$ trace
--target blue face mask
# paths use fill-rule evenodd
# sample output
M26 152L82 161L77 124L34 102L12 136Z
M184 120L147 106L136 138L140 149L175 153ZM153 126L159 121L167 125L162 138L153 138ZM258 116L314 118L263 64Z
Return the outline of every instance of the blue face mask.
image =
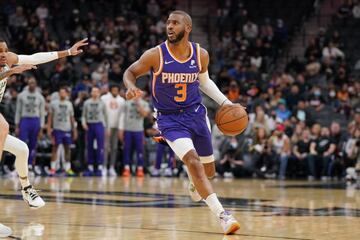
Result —
M315 91L314 92L315 97L316 96L320 96L321 94L321 92L317 90Z

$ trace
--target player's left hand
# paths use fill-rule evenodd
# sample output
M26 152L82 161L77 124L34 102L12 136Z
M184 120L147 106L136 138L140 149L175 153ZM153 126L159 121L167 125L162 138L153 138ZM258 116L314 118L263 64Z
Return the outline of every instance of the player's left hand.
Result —
M72 46L69 50L70 50L71 56L75 56L83 52L83 50L79 48L82 48L80 47L84 46L88 45L88 41L87 43L88 38L86 38L79 41Z

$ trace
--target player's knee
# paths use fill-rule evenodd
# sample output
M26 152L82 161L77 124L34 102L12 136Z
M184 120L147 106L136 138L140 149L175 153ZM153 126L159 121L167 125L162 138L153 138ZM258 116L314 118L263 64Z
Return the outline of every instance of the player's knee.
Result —
M182 159L184 163L188 166L192 166L200 163L200 160L198 156L194 150L192 150L187 153L186 153Z
M21 159L26 159L27 161L29 154L29 149L26 143L20 140L19 140L17 144L16 145L16 152L14 152L14 156L15 154L18 160L18 158Z

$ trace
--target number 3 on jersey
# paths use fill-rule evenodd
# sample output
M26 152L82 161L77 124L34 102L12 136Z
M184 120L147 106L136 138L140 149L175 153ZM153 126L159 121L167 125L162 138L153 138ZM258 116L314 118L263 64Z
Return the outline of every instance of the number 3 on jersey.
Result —
M182 102L186 101L187 95L187 84L181 83L177 83L179 84L175 84L175 88L178 89L177 92L177 96L174 97L174 100L177 102Z

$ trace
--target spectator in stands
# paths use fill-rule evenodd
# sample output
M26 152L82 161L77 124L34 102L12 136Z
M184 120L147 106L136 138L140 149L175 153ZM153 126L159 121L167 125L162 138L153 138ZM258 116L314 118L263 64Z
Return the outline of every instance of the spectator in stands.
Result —
M236 138L234 137L227 137L222 145L222 148L224 151L222 159L216 164L217 166L216 168L218 173L222 176L226 178L238 177L242 177L244 175L243 160L241 160L241 155L239 150L238 152L238 142Z
M310 172L310 176L317 177L319 172L322 180L327 180L330 175L330 170L329 165L331 160L334 156L335 150L336 150L336 146L332 140L330 136L330 130L326 127L322 127L320 137L311 142L310 146L309 167Z
M295 108L292 112L292 116L296 118L299 121L308 123L312 121L311 120L310 115L306 108L306 102L304 100L300 100Z
M322 55L321 51L317 44L316 43L316 39L312 38L309 41L308 45L305 51L305 58L308 59L311 57L309 56L314 56L316 58L320 58Z
M344 147L343 153L344 155L344 163L346 171L346 180L349 181L354 181L357 179L355 171L355 166L360 155L360 127L355 127L350 134L350 138L345 142Z
M275 112L276 112L276 116L278 120L279 118L282 122L290 118L291 114L291 111L287 109L286 105L286 101L283 99L282 99L278 102L278 106Z
M240 97L240 90L238 84L235 80L232 80L230 83L228 92L227 96L230 101L234 102L238 102Z
M288 31L285 25L284 26L284 21L281 19L277 19L276 28L275 26L274 34L276 45L280 48L282 48L285 44L287 41L288 35Z
M115 164L117 159L118 147L118 140L120 139L122 143L124 139L123 124L124 124L125 106L125 99L120 96L119 93L120 89L118 85L110 85L110 92L102 96L101 99L105 105L108 118L108 131L110 134L106 136L106 151L104 160L104 166L102 174L104 176L117 176L115 169ZM108 169L108 164L109 162L109 171Z
M245 69L241 62L242 61L235 61L234 66L234 67L228 70L228 76L232 79L237 81L237 83L241 85L246 79L246 74Z
M268 115L264 112L264 110L261 106L257 106L255 109L255 113L250 113L249 116L249 127L248 127L250 131L254 131L256 129L260 128L265 130L266 131L266 135L269 135L272 130L273 130L271 120Z
M276 171L276 159L272 156L274 156L274 152L269 144L265 128L258 127L260 128L255 129L254 137L251 144L250 149L250 154L253 161L254 167L254 173L257 177L264 178L271 178L275 177Z
M352 14L355 19L359 19L360 17L360 2L358 0L354 0L353 5L354 3L354 6L352 10Z
M243 27L243 33L244 37L248 39L250 41L254 41L257 37L259 33L258 27L257 24L256 24L249 19L245 25Z
M24 13L23 7L19 6L16 8L16 12L9 16L9 20L8 21L10 26L13 27L13 30L16 31L18 27L19 28L23 28L27 27L28 23L28 22Z
M124 167L122 175L124 177L129 177L131 174L131 169L130 169L133 152L135 149L137 157L137 164L136 177L144 177L144 118L148 116L150 112L149 104L143 98L139 98L141 99L131 100L125 102L124 129L124 146L123 155Z
M285 126L281 124L279 124L276 128L269 140L270 145L275 154L279 162L279 179L283 180L284 179L286 178L286 173L288 161L288 159L291 153L291 145L290 141L288 137L284 132L285 130Z
M309 180L313 179L308 173L306 169L308 165L308 158L310 150L310 145L311 141L310 136L310 131L307 129L302 129L301 134L301 138L298 138L296 142L293 142L292 154L289 161L289 165L291 169L290 171L293 176L294 174L296 178L297 177L309 176Z
M334 61L338 59L339 58L343 59L344 57L345 59L345 54L338 48L336 47L332 41L330 41L328 45L323 48L322 55L324 57L329 57Z
M325 102L325 100L323 96L322 95L321 89L317 86L314 86L311 91L311 93L308 100L309 100L309 105L315 108L316 111L321 111L323 109Z
M39 20L45 20L47 19L49 15L49 11L45 4L46 3L41 3L36 9L36 14Z
M345 23L347 22L345 20L351 16L351 11L352 7L351 4L351 0L343 0L343 2L341 6L339 8L337 13L337 17L340 19L344 20L344 24Z

